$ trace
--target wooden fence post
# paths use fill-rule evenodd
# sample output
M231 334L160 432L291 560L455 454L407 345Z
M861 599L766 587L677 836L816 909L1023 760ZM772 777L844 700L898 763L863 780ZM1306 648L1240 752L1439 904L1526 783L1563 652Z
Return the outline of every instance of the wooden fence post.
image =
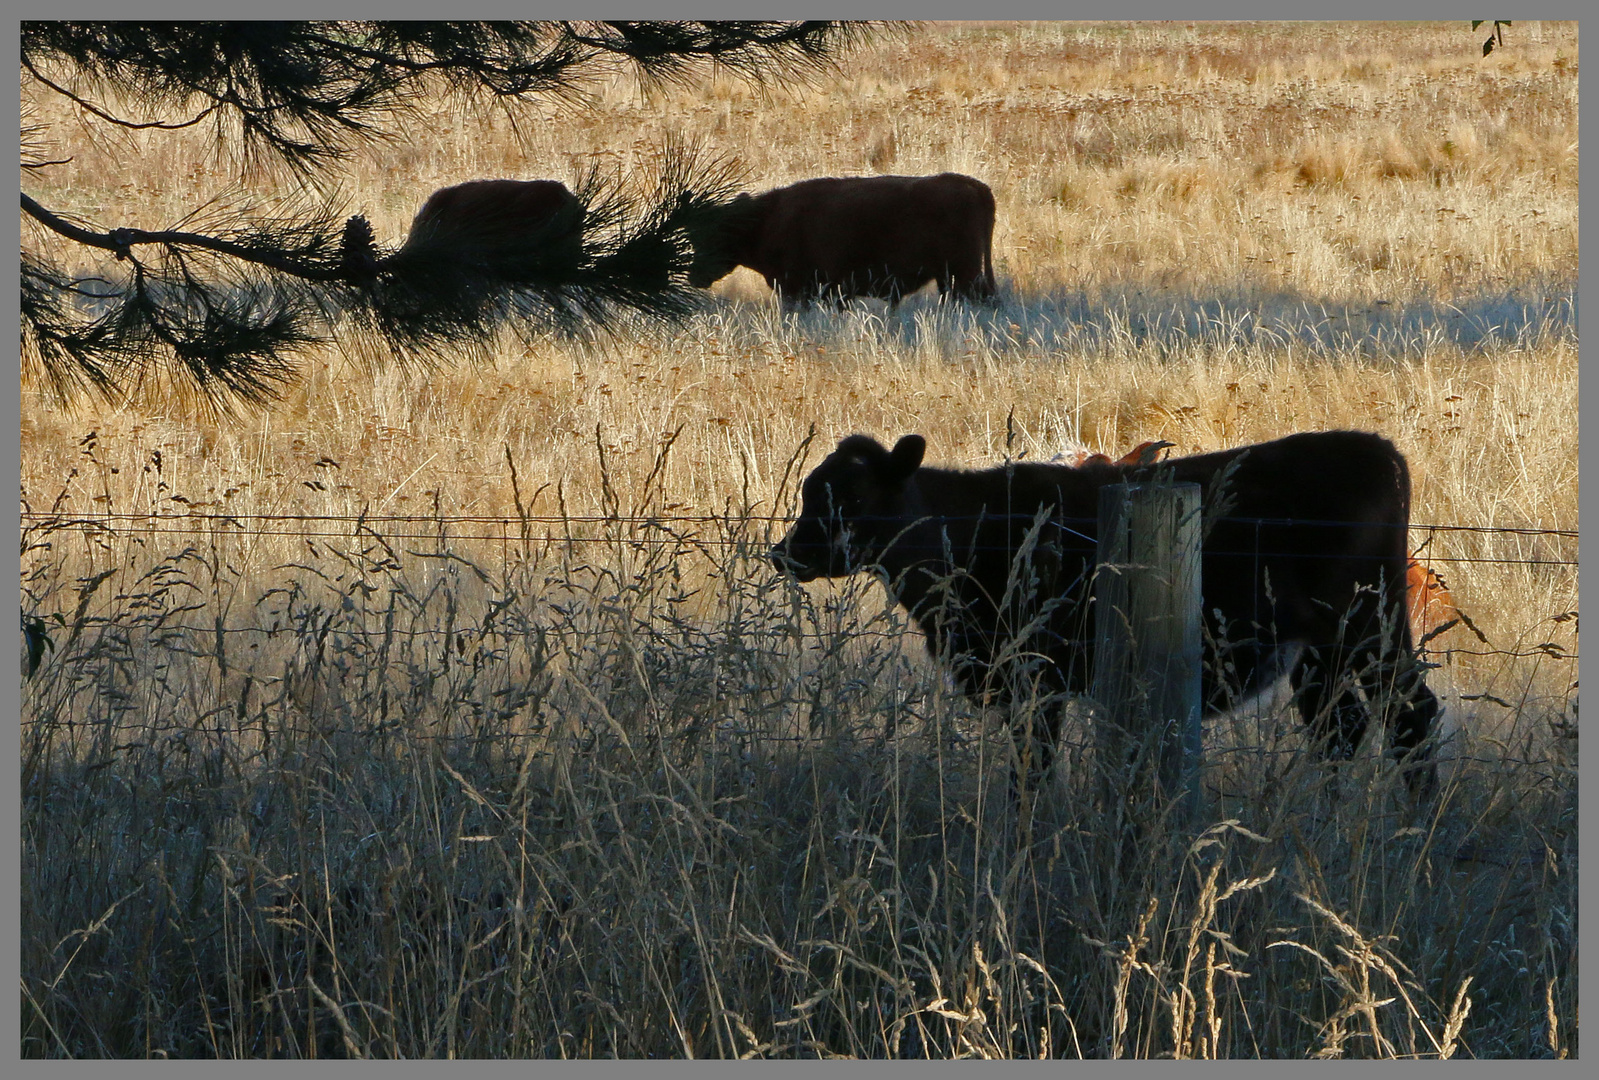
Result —
M1101 748L1109 755L1103 775L1117 777L1131 754L1141 763L1130 783L1145 791L1153 778L1165 797L1181 797L1179 811L1191 821L1200 813L1201 693L1201 542L1200 487L1193 483L1112 484L1101 489L1098 513L1098 570L1095 581L1096 637L1092 697L1103 710L1105 725ZM1151 756L1159 760L1156 769L1148 769ZM1120 798L1137 792L1113 791Z

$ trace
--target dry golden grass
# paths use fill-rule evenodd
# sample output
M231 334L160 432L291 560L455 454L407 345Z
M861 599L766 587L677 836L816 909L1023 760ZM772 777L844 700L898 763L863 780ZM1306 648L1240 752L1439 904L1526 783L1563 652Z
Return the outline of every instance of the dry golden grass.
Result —
M1380 430L1410 459L1417 524L1577 530L1577 26L1518 22L1506 47L1483 59L1464 25L939 25L877 46L816 87L761 95L731 81L645 95L624 81L599 90L593 108L503 116L442 107L423 129L359 155L341 184L390 244L433 188L481 176L572 178L590 158L647 167L670 130L739 158L757 189L819 174L970 172L995 189L1001 305L783 313L743 270L690 325L607 342L507 341L492 370L368 371L334 354L309 357L304 380L273 410L221 423L157 385L122 406L55 410L23 387L21 488L25 511L163 513L162 530L24 526L24 609L60 619L56 651L24 691L24 1054L721 1055L1529 1056L1576 1053L1575 694L1577 579L1575 560L1576 538L1444 530L1426 548L1493 650L1458 627L1434 643L1448 707L1450 794L1418 820L1368 753L1329 798L1297 732L1272 710L1216 725L1207 766L1213 843L1153 845L1136 868L1111 873L1099 810L1082 802L1093 754L1073 750L1024 850L1003 815L1003 733L950 694L875 585L784 589L759 556L792 507L794 473L851 431L926 434L935 462L969 464L1166 438L1181 454L1326 427ZM69 168L24 181L31 195L107 225L169 225L233 177L202 140L78 130L42 102ZM645 525L575 521L608 512L711 517L671 543ZM258 523L248 515L362 515L372 530ZM196 530L181 514L225 511L246 524ZM108 978L138 993L96 996Z

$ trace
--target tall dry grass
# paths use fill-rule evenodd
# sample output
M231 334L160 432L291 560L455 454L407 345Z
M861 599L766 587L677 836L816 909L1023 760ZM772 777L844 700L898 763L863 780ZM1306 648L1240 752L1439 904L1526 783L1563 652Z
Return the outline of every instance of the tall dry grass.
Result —
M344 177L346 196L392 242L432 188L478 176L571 177L591 155L646 165L670 129L740 158L757 188L823 173L969 171L995 188L1002 301L992 308L865 304L847 313L781 313L742 271L691 324L607 342L507 341L493 370L369 371L330 353L271 411L221 423L155 384L124 406L53 411L23 387L23 610L49 619L54 648L23 689L23 1047L28 1056L1559 1056L1577 1053L1575 569L1575 538L1454 529L1414 533L1488 642L1457 626L1430 644L1445 704L1445 797L1417 812L1372 747L1334 778L1313 763L1277 699L1214 723L1207 737L1205 822L1125 853L1092 796L1093 732L1073 714L1054 788L1025 833L1007 812L1004 727L955 696L877 585L785 586L761 557L792 509L796 478L843 434L923 432L937 461L976 464L1164 437L1185 453L1325 427L1383 431L1410 459L1418 525L1577 529L1576 25L1518 23L1511 44L1483 60L1461 25L1185 25L943 25L884 43L821 86L763 97L733 82L647 96L625 82L600 89L592 109L505 117L441 109L424 131L364 155ZM73 168L26 182L40 200L110 224L166 225L233 176L203 143L55 126Z

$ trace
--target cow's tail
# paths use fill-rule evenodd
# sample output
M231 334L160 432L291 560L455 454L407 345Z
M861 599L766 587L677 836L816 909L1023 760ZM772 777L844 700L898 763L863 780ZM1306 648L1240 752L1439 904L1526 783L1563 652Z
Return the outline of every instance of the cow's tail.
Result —
M1411 627L1410 591L1408 587L1409 546L1408 534L1411 506L1411 480L1408 465L1401 453L1390 444L1388 448L1394 466L1396 503L1395 508L1397 553L1390 553L1390 571L1387 575L1390 600L1387 616L1395 625L1399 656L1386 657L1380 667L1392 670L1393 699L1389 718L1392 754L1399 760L1413 796L1425 800L1434 797L1439 787L1438 770L1429 741L1442 708L1434 692L1425 683L1425 666L1417 655Z
M1411 480L1407 461L1397 448L1383 439L1383 449L1393 473L1392 500L1384 515L1391 523L1384 546L1385 612L1398 622L1402 647L1408 652L1413 648L1410 631L1411 616L1408 592L1409 536L1408 528L1411 510Z
M990 197L988 209L989 213L988 227L984 233L982 260L983 264L979 287L980 294L985 298L993 298L997 292L997 284L993 268L992 253L992 239L996 213L992 197Z

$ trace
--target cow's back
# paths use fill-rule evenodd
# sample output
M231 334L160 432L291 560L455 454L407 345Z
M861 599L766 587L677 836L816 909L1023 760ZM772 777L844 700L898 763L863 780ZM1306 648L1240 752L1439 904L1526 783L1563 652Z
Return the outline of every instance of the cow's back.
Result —
M569 248L581 243L582 204L564 184L553 180L484 179L465 182L435 191L416 214L403 250L415 251L420 248L448 248L456 252L473 250L496 251L539 242Z
M1175 459L1154 468L1157 474L1168 469L1175 480L1199 482L1207 486L1222 480L1239 517L1355 521L1392 520L1396 513L1408 513L1409 483L1406 462L1391 442L1379 435L1352 431L1302 433L1255 445Z
M1406 574L1410 494L1408 470L1401 453L1387 440L1375 434L1342 431L1295 435L1254 446L1170 461L1172 478L1201 482L1213 522L1203 545L1206 613L1218 607L1230 618L1268 628L1274 620L1285 636L1314 641L1331 636L1360 591L1382 583L1401 597Z
M1293 435L1267 443L1175 459L1153 466L1104 461L1076 467L1038 462L976 472L924 469L916 475L922 504L954 518L939 526L954 533L952 550L964 553L962 571L973 582L973 597L1004 594L1013 571L1011 560L1035 512L1046 508L1062 527L1051 543L1064 559L1055 591L1083 581L1097 543L1099 490L1110 484L1164 479L1200 484L1208 525L1203 544L1202 588L1207 619L1218 609L1229 626L1246 635L1277 635L1280 640L1319 643L1331 640L1359 595L1384 582L1393 598L1403 597L1408 562L1409 478L1403 457L1387 439L1368 433L1339 431ZM1010 524L966 524L997 512ZM929 539L922 542L929 551L942 546ZM1078 617L1062 609L1062 624Z

